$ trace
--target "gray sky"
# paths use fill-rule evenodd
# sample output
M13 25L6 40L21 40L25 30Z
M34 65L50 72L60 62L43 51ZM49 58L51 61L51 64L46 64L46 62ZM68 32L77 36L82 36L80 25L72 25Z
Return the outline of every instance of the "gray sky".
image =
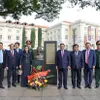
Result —
M20 20L20 22L34 23L37 24L46 26L50 26L59 22L63 21L64 20L74 22L76 20L81 19L97 23L100 23L100 11L97 11L93 8L89 7L82 10L77 7L71 8L67 8L66 3L65 5L64 3L63 8L60 13L59 18L60 19L57 19L52 22L50 22L50 23L42 19L39 19L35 20L34 18L34 14L31 16L22 16ZM1 17L0 16L0 21L4 21L5 20ZM6 20L13 20L10 18L8 16Z

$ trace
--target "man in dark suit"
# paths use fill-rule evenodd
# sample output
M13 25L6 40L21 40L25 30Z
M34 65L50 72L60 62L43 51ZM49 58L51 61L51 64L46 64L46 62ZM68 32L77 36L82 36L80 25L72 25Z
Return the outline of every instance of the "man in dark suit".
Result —
M94 88L99 88L100 84L100 41L99 39L96 43L97 47L96 51L95 49L96 55L96 61L95 74L95 83L96 87Z
M6 54L5 56L5 51L3 49L3 44L4 43L0 42L0 88L4 89L4 87L2 83L3 82L4 74L5 62L6 59L5 58Z
M90 88L91 89L92 80L93 72L93 68L95 68L96 64L96 56L95 51L91 49L91 45L88 41L85 45L86 46L86 50L83 50L84 64L84 76L85 84L85 88Z
M65 45L62 43L60 45L60 50L57 51L56 56L56 67L58 71L58 78L59 82L58 87L59 90L62 86L62 75L63 77L63 84L65 89L69 89L67 87L67 80L68 68L70 68L70 55L68 51L66 50L64 50Z
M78 44L74 44L73 46L73 50L70 54L71 64L71 75L73 88L77 87L76 86L76 76L77 78L77 86L80 90L81 89L81 85L80 87L81 83L81 71L84 66L84 61L82 52L80 51L79 51L78 47L79 49L79 45Z
M21 70L20 67L20 59L22 55L22 49L18 48L20 47L20 43L18 42L16 42L15 45L15 50L18 54L18 71ZM20 76L17 72L17 82L20 83L20 78L21 74Z
M12 86L16 87L16 69L18 66L18 55L16 51L14 49L14 44L10 44L9 47L10 45L10 49L11 50L7 51L6 59L6 63L7 75L8 88L12 87L11 86L11 79L10 81L12 75Z

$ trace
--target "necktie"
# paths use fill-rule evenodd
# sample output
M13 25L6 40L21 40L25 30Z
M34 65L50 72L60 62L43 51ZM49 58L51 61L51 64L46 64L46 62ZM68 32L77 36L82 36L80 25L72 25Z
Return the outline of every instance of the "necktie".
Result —
M14 51L12 49L11 54L12 52L12 56L14 56Z
M88 49L86 52L86 64L88 64Z
M62 58L64 54L64 51L61 52Z

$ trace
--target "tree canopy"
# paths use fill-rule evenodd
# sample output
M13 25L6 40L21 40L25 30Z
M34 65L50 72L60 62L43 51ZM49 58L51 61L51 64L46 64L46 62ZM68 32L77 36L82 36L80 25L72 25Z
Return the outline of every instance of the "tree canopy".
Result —
M14 18L15 19L21 19L19 18L23 15L31 15L32 13L36 13L35 19L36 18L42 18L48 21L51 21L58 17L60 11L62 7L62 4L67 0L0 0L0 16L7 17L5 16L10 16Z
M68 0L71 4L72 8L73 7L77 5L81 8L83 9L84 8L89 6L94 7L97 9L95 10L100 10L100 0Z
M7 16L11 16L13 18L18 20L23 15L31 15L33 13L37 14L35 16L35 18L41 18L48 21L52 21L57 18L58 18L58 16L60 12L60 11L62 8L62 4L63 4L67 1L68 3L69 1L72 7L73 7L77 5L79 5L79 7L83 9L84 7L91 6L96 8L96 10L100 10L100 0L0 0L0 16L7 17Z

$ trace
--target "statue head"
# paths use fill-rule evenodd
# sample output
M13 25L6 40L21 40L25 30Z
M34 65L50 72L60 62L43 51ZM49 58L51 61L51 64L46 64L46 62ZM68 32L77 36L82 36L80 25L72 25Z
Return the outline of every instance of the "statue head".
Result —
M38 55L42 53L42 48L41 47L37 47L37 53Z

